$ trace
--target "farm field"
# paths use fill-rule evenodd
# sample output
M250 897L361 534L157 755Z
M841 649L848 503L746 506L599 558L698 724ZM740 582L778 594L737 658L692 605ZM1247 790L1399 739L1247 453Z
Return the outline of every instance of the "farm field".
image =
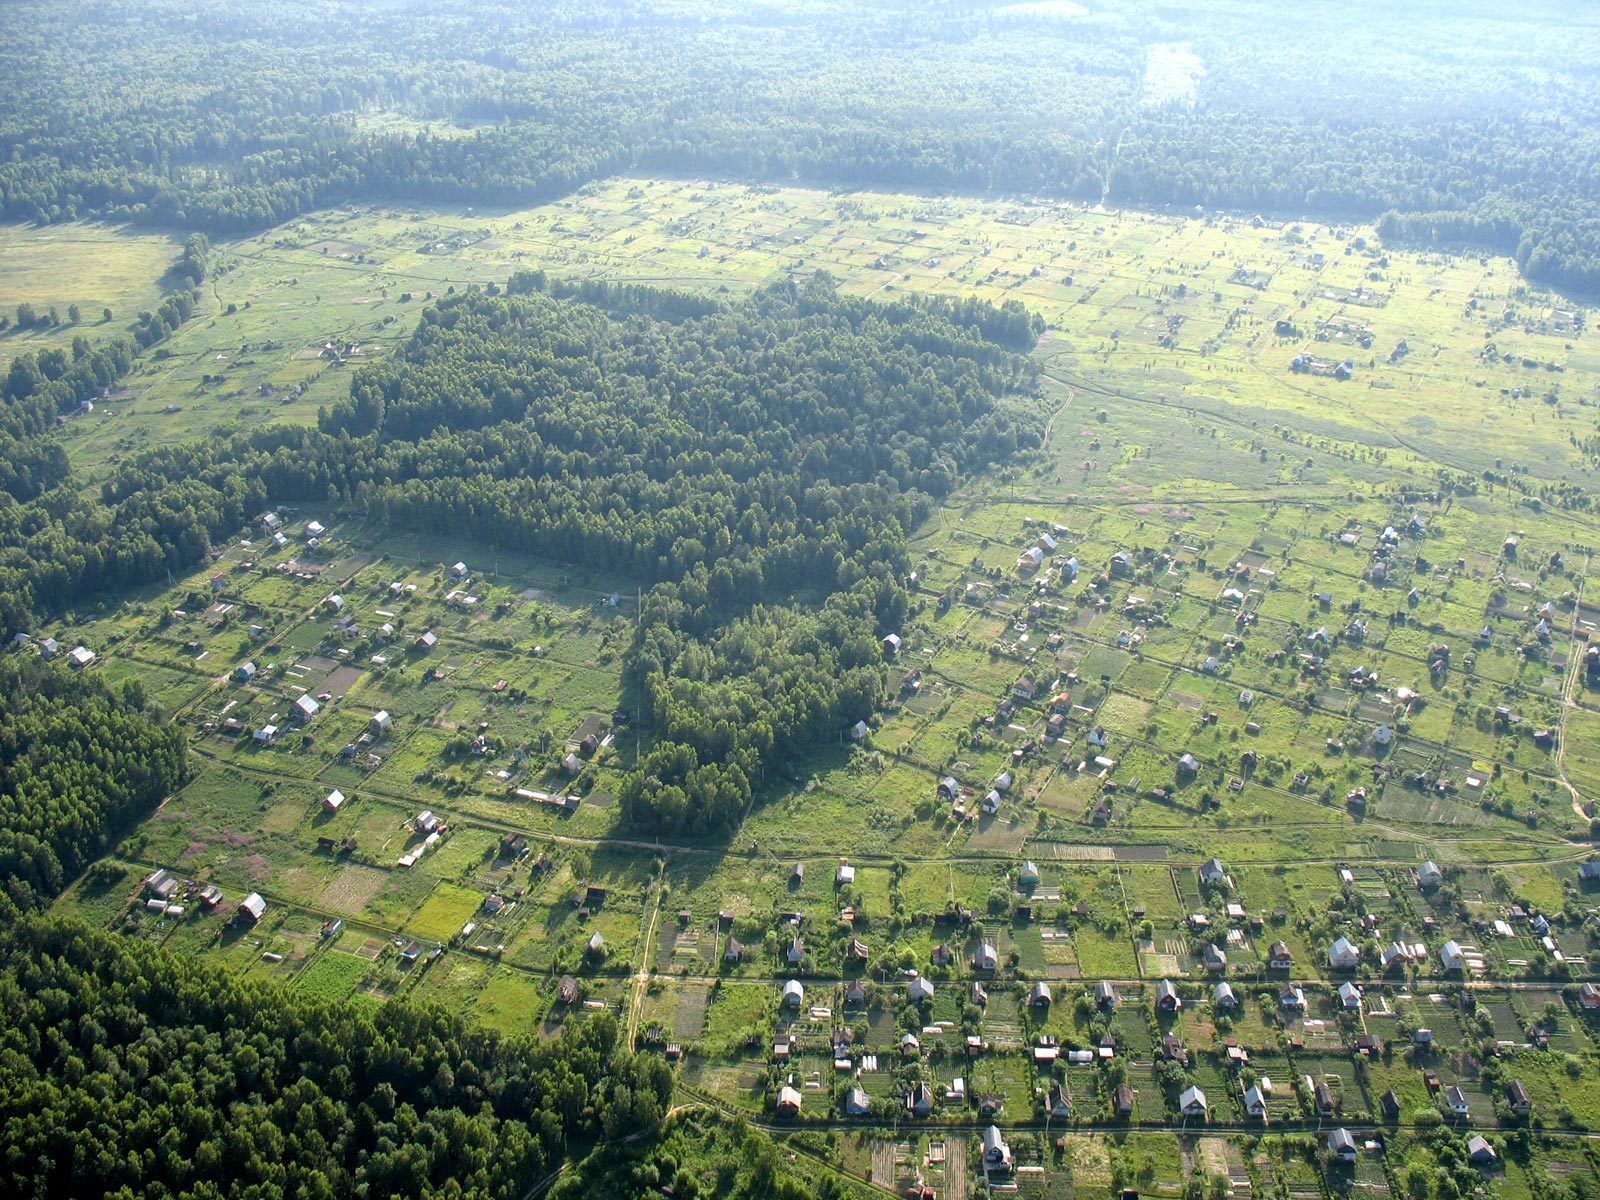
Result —
M803 1095L798 1124L862 1132L848 1171L899 1187L921 1174L956 1195L984 1186L979 1133L992 1120L1009 1130L1020 1190L1063 1195L1126 1186L1177 1197L1196 1172L1306 1196L1326 1185L1318 1119L1394 1136L1389 1168L1364 1149L1355 1179L1384 1189L1426 1124L1514 1137L1503 1088L1519 1078L1554 1135L1594 1128L1594 882L1585 878L1600 771L1600 671L1585 657L1600 614L1588 592L1600 369L1587 309L1525 285L1506 260L1390 252L1369 229L1029 204L621 178L524 212L375 206L326 213L218 247L200 310L110 400L66 424L63 443L86 481L141 448L280 422L305 424L408 336L430 299L527 269L736 296L793 273L828 271L853 295L937 294L1021 302L1048 322L1034 355L1051 418L1045 445L964 483L914 535L914 606L887 665L895 697L857 738L842 730L789 778L765 779L736 833L713 843L636 838L622 823L617 788L650 740L619 666L638 614L639 580L508 553L473 536L396 536L352 504L278 511L199 571L40 631L95 652L94 672L140 683L192 735L196 776L57 903L59 909L330 1000L434 1002L500 1030L549 1037L587 1009L616 1011L637 1045L675 1062L686 1095L769 1124L779 1087ZM1270 1143L1195 1137L1181 1097L1199 1086L1216 1126L1257 1129L1244 1088L1265 1077ZM161 869L225 898L175 915L148 905L144 880ZM1495 1194L1522 1195L1530 1167L1518 1162L1488 1179ZM267 914L245 930L230 919L252 891ZM1460 1085L1471 1111L1458 1123L1443 1089Z

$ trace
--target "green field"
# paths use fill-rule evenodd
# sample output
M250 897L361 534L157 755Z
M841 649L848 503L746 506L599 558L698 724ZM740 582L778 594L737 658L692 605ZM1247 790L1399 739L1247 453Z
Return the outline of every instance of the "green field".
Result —
M822 746L794 777L768 780L736 835L718 844L633 844L611 798L638 751L618 658L630 635L638 581L510 555L473 539L402 537L347 509L283 512L289 546L273 550L257 530L189 578L80 613L49 632L96 649L108 678L136 677L194 736L197 778L121 846L122 889L75 887L59 907L327 997L414 995L521 1033L558 1031L557 977L578 976L584 997L682 1049L685 1081L731 1110L771 1114L774 1033L795 1035L808 1119L825 1124L853 1081L888 1104L912 1076L936 1085L938 1119L976 1120L980 1088L1027 1122L1051 1079L1072 1084L1075 1124L1101 1125L1125 1070L1143 1122L1180 1119L1151 1062L1162 1033L1179 1032L1216 1110L1242 1120L1230 1035L1280 1075L1271 1113L1298 1122L1302 1076L1339 1077L1343 1118L1368 1123L1391 1086L1407 1111L1436 1106L1404 1044L1412 1027L1435 1030L1434 1064L1489 1037L1454 1005L1463 980L1477 978L1494 1036L1519 1044L1548 1000L1574 1053L1595 1049L1572 984L1588 977L1593 898L1578 881L1600 783L1600 704L1579 662L1600 615L1585 596L1594 517L1558 489L1591 495L1599 359L1562 298L1527 288L1508 261L1385 251L1370 230L993 202L623 178L531 211L342 209L216 248L202 309L110 401L66 427L66 447L86 480L122 455L169 440L310 419L410 333L429 297L531 268L737 295L792 272L829 271L852 293L934 292L1020 300L1050 323L1036 354L1052 419L1046 445L969 481L916 533L916 600L894 672L921 671L860 741ZM260 946L217 936L226 915L155 916L136 901L139 873L159 867L269 899L275 922ZM1179 1194L1186 1170L1169 1137L1061 1149L1085 1179ZM1527 1072L1549 1126L1591 1123L1589 1066ZM113 237L121 272L170 245L72 228L6 232L23 259L74 237ZM1341 935L1359 945L1365 1013L1343 1014L1326 950ZM1243 1011L1213 1013L1197 913L1222 947ZM1318 1187L1315 1160L1275 1150L1250 1164L1259 1186ZM282 719L300 694L329 697L306 731L257 747L248 731ZM1045 1030L1067 1047L1122 1046L1093 1065L1037 1067L1029 1048ZM1308 998L1304 1019L1282 1011L1267 948L1283 940ZM987 1007L966 1005L973 954L988 942L999 954ZM1363 1030L1394 1044L1363 1088L1350 1042ZM1178 1022L1155 1011L1155 983L1178 980L1187 1008ZM1349 380L1289 370L1298 354L1353 364ZM1376 956L1394 939L1428 946L1423 959L1382 970ZM904 970L915 966L937 989L925 1011L906 1006ZM1085 994L1102 978L1124 993L1115 1018L1095 1014ZM561 761L587 732L611 736L575 776ZM850 1073L827 1061L830 1034L851 1030ZM1449 873L1444 887L1419 891L1415 871L1431 858ZM804 1007L780 1010L777 990L791 975L805 983ZM1440 966L1446 939L1471 951L1467 975ZM1054 543L1037 574L1015 564L1044 534ZM994 815L976 809L1000 772L1013 774ZM1533 909L1549 917L1559 961L1526 923ZM1223 861L1230 885L1201 884L1200 863ZM1026 1003L1034 980L1055 989L1047 1012ZM963 790L960 812L934 791L947 775ZM978 1063L963 1063L966 1031L988 1043ZM329 527L315 552L300 532L311 518ZM331 917L349 922L335 946L317 939ZM447 825L431 844L418 818L427 809ZM859 1011L843 1000L857 977L871 989ZM967 1100L943 1099L950 1077L966 1073ZM902 1062L899 1038L915 1028L925 1041ZM857 868L853 884L834 885L841 856ZM321 811L332 787L350 798L336 814ZM409 942L442 955L405 962Z

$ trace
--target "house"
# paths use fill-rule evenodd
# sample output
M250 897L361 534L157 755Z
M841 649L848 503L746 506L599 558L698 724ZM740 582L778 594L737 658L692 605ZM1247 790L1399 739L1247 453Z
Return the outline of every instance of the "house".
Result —
M864 1116L869 1114L871 1109L871 1102L867 1093L859 1087L853 1087L846 1093L843 1103L843 1111L848 1116Z
M1532 1105L1530 1096L1523 1084L1518 1080L1514 1080L1506 1085L1505 1091L1507 1102L1513 1114L1520 1117L1529 1115Z
M266 903L263 897L258 893L252 891L239 905L237 911L237 919L253 924L261 920L266 910Z
M577 981L571 976L562 976L558 984L558 993L557 998L560 1004L571 1006L578 999L579 991Z
M1111 576L1119 576L1126 575L1131 569L1132 562L1131 555L1125 550L1119 550L1110 555L1109 566Z
M1124 1083L1117 1086L1114 1097L1114 1109L1117 1119L1129 1119L1134 1111L1135 1094L1130 1084Z
M94 662L96 657L95 653L82 645L78 645L67 654L69 664L75 669L83 670Z
M796 936L791 939L785 951L786 961L792 965L796 965L802 962L805 956L805 948L803 938Z
M1199 761L1190 753L1186 752L1179 757L1177 764L1177 771L1180 777L1191 777L1197 774L1200 768Z
M932 1090L926 1083L919 1082L912 1085L906 1095L905 1102L906 1108L913 1116L926 1117L930 1115L934 1106L934 1096Z
M338 812L346 801L345 795L338 789L333 789L325 796L322 806L325 812L332 813Z
M1048 984L1042 981L1034 982L1029 991L1028 1004L1033 1007L1048 1007L1054 1000Z
M1251 1118L1265 1120L1267 1116L1267 1100L1261 1084L1252 1084L1242 1090L1242 1102L1246 1115Z
M1327 957L1330 968L1336 970L1347 970L1354 969L1359 965L1360 957L1359 950L1351 943L1347 937L1341 936L1330 946Z
M1212 857L1200 866L1199 871L1200 882L1209 885L1221 885L1227 883L1227 875L1224 867L1219 858Z
M414 649L425 654L435 648L438 642L438 635L430 629L418 637L413 644Z
M870 727L865 720L858 720L849 730L850 737L857 741L865 739L870 734Z
M341 594L333 594L325 598L324 602L324 606L333 612L341 612L345 606L345 601Z
M993 780L993 788L997 791L1003 793L1009 790L1013 782L1013 775L1008 771L1003 771Z
M1208 1112L1208 1104L1205 1094L1198 1086L1191 1085L1180 1094L1178 1104L1180 1111L1185 1118L1195 1118L1204 1119Z
M892 633L885 636L882 640L882 644L887 654L891 656L897 655L902 646L902 639L897 635Z
M836 871L835 885L840 888L854 885L857 870L842 859Z
M744 947L736 938L729 936L725 943L722 958L725 964L736 965L742 961Z
M465 562L458 561L451 566L450 571L450 575L453 580L458 581L465 579L469 572Z
M1227 961L1226 954L1214 943L1208 943L1202 948L1201 961L1203 969L1209 973L1219 973L1225 971L1227 967Z
M308 693L297 697L293 704L294 715L301 724L309 723L317 714L320 710L320 704Z
M326 527L316 520L312 520L307 522L304 528L304 534L308 539L315 538L321 538L326 532Z
M1116 1008L1120 998L1114 986L1109 981L1101 981L1096 985L1094 1001L1096 1008L1103 1012L1110 1012Z
M1279 989L1280 1006L1292 1010L1304 1010L1306 1006L1304 992L1298 985L1286 984Z
M380 710L374 714L369 723L369 731L376 737L386 733L392 728L392 716L387 710Z
M1018 571L1023 572L1030 572L1038 570L1044 561L1044 552L1039 546L1033 546L1024 551L1018 558L1016 564Z
M1497 1153L1487 1139L1481 1135L1473 1135L1467 1142L1468 1161L1474 1165L1483 1166L1494 1163L1497 1159Z
M39 640L38 645L41 657L46 660L52 660L60 654L60 646L57 640L52 637L46 637Z
M781 1003L784 1007L797 1009L801 1007L804 997L804 990L801 984L796 980L790 979L783 986L780 993Z
M901 1036L899 1043L900 1051L903 1057L914 1057L920 1055L920 1042L916 1035L908 1032Z
M1396 963L1403 964L1411 961L1412 956L1409 948L1403 943L1395 941L1383 950L1380 955L1380 965L1383 970L1387 970Z
M234 672L235 681L247 683L254 679L257 673L256 663L247 660L239 665Z
M1600 988L1594 984L1585 982L1579 990L1579 1003L1582 1008L1589 1011L1600 1010Z
M1354 1138L1347 1129L1340 1128L1335 1130L1328 1136L1327 1145L1330 1154L1338 1161L1345 1163L1353 1163L1357 1156L1357 1146Z
M983 1163L986 1170L1010 1170L1013 1161L1011 1149L1004 1140L998 1126L990 1125L985 1130L982 1136L982 1153Z
M1158 1012L1178 1012L1182 1007L1182 1001L1178 994L1174 984L1170 980L1162 979L1157 986L1155 997L1155 1005Z
M1446 1105L1456 1117L1466 1117L1470 1115L1470 1106L1463 1089L1455 1085L1449 1085L1444 1090L1444 1100Z
M1312 1083L1308 1076L1306 1082L1310 1085L1308 1089L1312 1096L1313 1105L1317 1113L1324 1117L1332 1116L1337 1108L1337 1103L1330 1088L1325 1080L1319 1080Z
M1428 860L1417 871L1418 888L1425 889L1435 887L1443 882L1444 876L1440 867L1433 860Z
M605 942L602 934L596 930L586 944L586 953L592 956L599 956L604 950Z
M213 911L220 906L224 898L223 892L214 884L207 884L199 891L199 899L203 907L208 911Z
M1037 866L1033 861L1029 860L1023 863L1019 871L1019 885L1023 887L1031 887L1040 884L1040 874Z
M937 785L937 794L938 798L947 802L953 802L959 798L961 793L959 782L952 777L943 777Z
M1071 1116L1071 1104L1070 1097L1066 1089L1059 1082L1050 1087L1045 1100L1045 1109L1047 1114L1053 1118L1065 1119Z
M857 1006L865 1004L867 999L867 993L865 985L859 980L853 980L846 986L844 996L846 1005Z
M802 1097L800 1092L791 1086L784 1085L779 1091L776 1102L776 1114L785 1117L794 1117L798 1115L802 1106Z
M953 962L953 953L947 943L939 943L933 949L931 955L931 963L936 967L947 967Z
M1442 968L1447 971L1461 971L1465 969L1466 963L1464 952L1456 940L1449 940L1440 948L1440 957Z
M918 1004L927 1003L932 1001L935 991L934 984L924 977L918 976L907 984L907 999L909 1003Z
M1380 1098L1380 1111L1384 1120L1398 1120L1401 1113L1401 1107L1397 1097L1392 1089L1385 1092Z
M1346 981L1339 986L1337 994L1343 1008L1347 1010L1359 1010L1362 1002L1362 990L1353 983Z
M846 959L850 962L864 964L870 961L870 950L867 944L858 939L851 939L846 949Z
M1188 1052L1176 1035L1170 1033L1163 1036L1161 1048L1162 1056L1168 1060L1186 1066L1189 1060Z
M993 944L984 940L973 956L973 969L978 971L993 972L997 970L998 964L998 953Z
M1278 970L1288 970L1293 968L1293 957L1286 943L1279 939L1271 944L1268 954L1268 963L1269 969Z
M992 815L997 814L1001 803L1001 796L998 790L991 789L985 796L982 802L982 810L985 814Z
M253 739L258 745L271 746L276 743L279 730L275 724L267 724L255 730L252 735Z
M1214 1005L1217 1009L1236 1009L1239 1005L1239 1000L1228 982L1218 982L1213 991Z

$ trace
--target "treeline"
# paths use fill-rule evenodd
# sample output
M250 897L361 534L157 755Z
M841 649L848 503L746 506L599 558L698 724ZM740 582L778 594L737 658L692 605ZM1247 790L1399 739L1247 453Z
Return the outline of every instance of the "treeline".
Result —
M1039 10L891 0L877 5L722 12L709 42L699 18L678 8L610 0L492 10L448 0L423 12L400 5L333 11L296 0L269 0L243 15L234 5L110 0L80 14L40 0L0 11L0 68L14 85L0 101L0 217L49 221L99 216L231 233L277 224L314 208L354 201L538 203L626 169L933 192L1027 193L1073 200L1253 209L1342 220L1441 213L1472 246L1512 250L1531 277L1582 287L1593 282L1600 239L1600 83L1575 48L1600 32L1591 13L1548 14L1475 0L1440 11L1404 11L1369 0L1333 9L1254 2L1175 13L1159 0L1120 0L1116 11L1068 21Z
M95 678L68 674L29 655L0 658L0 912L34 909L50 901L127 827L148 813L186 779L186 745L182 731L145 713L142 691L134 684L115 695Z
M609 1013L572 1021L553 1042L498 1037L438 1009L332 1004L238 978L185 956L76 926L30 917L0 932L0 1006L8 1016L0 1038L0 1165L11 1197L221 1198L448 1197L454 1200L516 1200L561 1162L567 1144L650 1132L665 1114L672 1078L663 1061L625 1053Z
M790 1143L781 1151L770 1137L739 1122L736 1126L703 1110L689 1109L669 1119L658 1138L634 1145L607 1147L584 1161L580 1170L569 1172L548 1192L549 1200L632 1200L651 1195L670 1196L674 1200L848 1200L862 1196L862 1189L821 1168L808 1175L806 1163L797 1160Z

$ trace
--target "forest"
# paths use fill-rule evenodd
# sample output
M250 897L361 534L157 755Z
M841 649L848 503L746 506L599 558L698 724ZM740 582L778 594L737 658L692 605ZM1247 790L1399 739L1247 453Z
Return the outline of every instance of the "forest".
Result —
M629 169L940 192L1025 193L1084 202L1215 207L1337 220L1375 220L1397 241L1510 252L1530 278L1581 290L1600 285L1600 103L1592 10L1555 0L1522 7L1353 4L1329 8L1124 1L1066 20L1042 5L957 5L901 0L856 6L812 0L778 9L611 0L489 11L459 2L328 9L292 0L249 6L213 0L199 6L115 0L84 11L32 0L0 13L0 63L14 85L0 101L0 216L46 222L95 216L223 234L263 228L319 207L360 201L532 204Z
M41 907L185 780L188 770L185 734L147 711L141 688L133 681L115 695L97 679L69 675L28 655L0 658L0 876L4 890L0 912Z
M662 1118L671 1088L669 1071L658 1058L636 1057L619 1047L615 1020L605 1015L572 1023L562 1038L546 1044L478 1032L436 1009L324 1004L258 984L243 983L191 959L63 922L29 919L0 929L0 1001L9 1017L0 1042L0 1150L11 1196L204 1197L387 1197L516 1198L560 1162L569 1145L649 1129Z

